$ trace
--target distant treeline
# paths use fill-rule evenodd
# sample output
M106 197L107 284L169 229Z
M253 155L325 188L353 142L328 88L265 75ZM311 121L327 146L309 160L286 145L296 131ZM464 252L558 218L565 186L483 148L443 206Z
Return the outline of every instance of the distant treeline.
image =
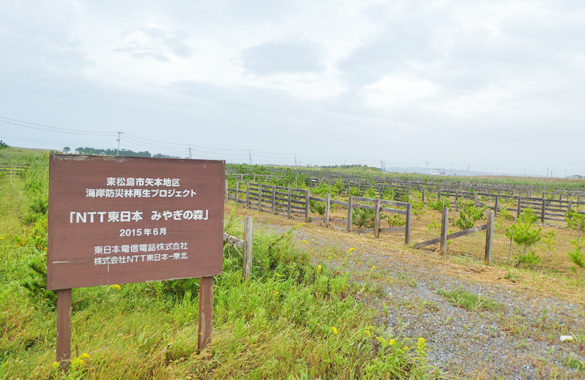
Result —
M152 154L148 151L141 151L137 152L130 150L124 149L120 149L119 154L117 149L102 149L87 147L79 147L75 149L75 153L79 154L94 155L109 155L116 156L114 155L133 157L143 157L166 158L181 158L181 157L165 155L161 154ZM71 153L71 148L65 147L62 151L66 153Z
M355 164L351 165L329 165L331 166L322 165L319 167L324 168L328 168L332 169L339 168L346 169L354 167L363 167L361 166L367 167L367 165Z
M0 141L0 149L7 148L9 147L6 143L1 140Z

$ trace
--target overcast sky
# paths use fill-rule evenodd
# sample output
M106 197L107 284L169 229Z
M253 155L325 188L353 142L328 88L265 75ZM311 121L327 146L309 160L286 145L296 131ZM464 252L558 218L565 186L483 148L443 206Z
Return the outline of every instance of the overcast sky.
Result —
M46 1L2 1L0 11L0 139L13 146L56 148L85 146L116 148L117 131L122 131L121 148L188 157L190 143L194 158L225 159L229 162L248 162L250 149L253 163L294 164L295 157L302 165L352 163L393 166L449 167L507 173L545 174L549 167L556 176L585 173L585 6L583 0L365 1L116 1ZM73 131L67 133L29 128L6 118ZM77 131L112 133L81 134Z

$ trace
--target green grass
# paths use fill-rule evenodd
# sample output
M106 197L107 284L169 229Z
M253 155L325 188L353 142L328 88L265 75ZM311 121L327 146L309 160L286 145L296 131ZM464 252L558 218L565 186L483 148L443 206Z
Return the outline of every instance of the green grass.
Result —
M503 307L502 305L493 299L472 293L459 288L452 291L448 291L443 289L438 290L437 293L447 299L447 301L453 305L463 308L470 311L486 311L497 310Z
M71 370L66 374L54 366L56 335L56 317L54 305L44 292L31 292L21 285L28 280L42 283L43 276L31 270L29 263L46 265L46 213L34 204L47 196L48 162L46 155L36 155L30 160L31 168L23 175L0 179L0 209L5 217L0 223L0 301L0 379L151 379L228 379L232 378L253 379L320 379L380 378L390 373L395 378L435 378L438 374L425 364L426 346L391 336L381 327L373 327L376 312L361 304L354 296L359 288L350 282L348 274L333 272L324 262L320 268L311 264L308 255L293 243L291 234L278 235L255 230L253 271L249 282L242 279L242 256L234 247L225 246L223 275L215 276L212 343L209 350L197 353L198 299L198 279L73 289ZM230 228L232 234L241 235L243 226L233 218Z

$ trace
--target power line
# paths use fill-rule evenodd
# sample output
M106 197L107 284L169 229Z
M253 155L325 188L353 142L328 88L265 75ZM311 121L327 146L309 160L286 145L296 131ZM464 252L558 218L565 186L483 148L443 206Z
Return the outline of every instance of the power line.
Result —
M61 128L54 127L40 124L32 123L15 119L0 116L0 122L19 126L32 129L43 130L62 133L75 134L98 135L109 135L114 134L114 132L92 131L88 131L75 129ZM9 119L11 121L5 121Z

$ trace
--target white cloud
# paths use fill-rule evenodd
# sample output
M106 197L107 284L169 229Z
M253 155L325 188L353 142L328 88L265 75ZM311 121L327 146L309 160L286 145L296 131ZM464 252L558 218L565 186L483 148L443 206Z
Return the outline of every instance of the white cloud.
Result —
M362 93L366 96L365 104L369 106L390 110L397 108L402 108L406 107L413 102L431 97L437 93L438 89L436 85L428 81L419 78L397 77L386 76L378 81L363 88Z

